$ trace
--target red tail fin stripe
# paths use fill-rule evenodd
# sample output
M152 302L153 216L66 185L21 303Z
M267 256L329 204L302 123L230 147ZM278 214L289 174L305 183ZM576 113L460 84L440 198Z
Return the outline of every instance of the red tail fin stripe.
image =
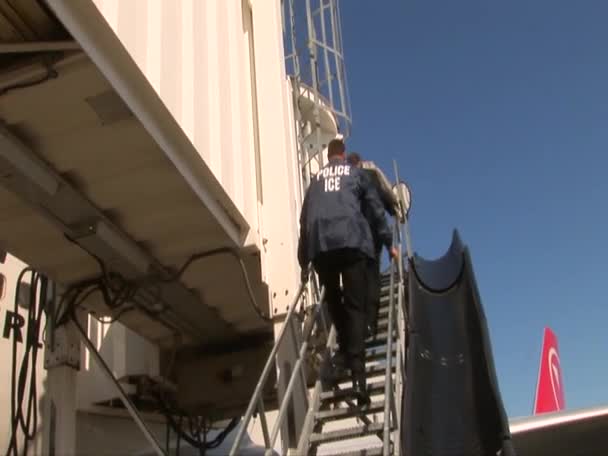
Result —
M550 328L545 328L542 347L534 409L534 414L557 411L562 410L565 406L564 393L564 389L557 338Z

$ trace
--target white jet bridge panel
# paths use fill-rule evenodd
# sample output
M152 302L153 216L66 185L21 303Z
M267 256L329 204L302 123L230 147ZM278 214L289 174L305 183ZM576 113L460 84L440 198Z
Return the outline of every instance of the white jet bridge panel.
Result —
M62 54L49 64L57 75L39 84L8 90L0 101L0 117L4 125L1 138L0 238L6 248L24 261L63 284L70 284L99 274L99 265L87 250L87 241L76 245L67 238L95 225L99 236L104 232L121 239L112 255L122 256L127 250L145 266L177 268L193 254L221 247L232 247L240 250L258 305L268 314L268 293L261 279L259 252L243 249L249 226L198 155L198 162L180 163L180 157L170 157L153 136L84 53L76 51ZM231 255L196 262L183 276L181 282L171 285L183 299L166 299L168 306L182 306L171 319L190 326L186 341L201 343L236 337L238 333L270 329L252 309L239 264ZM17 83L45 77L47 60L35 56L0 68L0 87L12 87ZM162 323L148 312L128 312L121 321L155 342L172 342L176 327ZM207 177L197 181L199 188L192 188L192 175ZM53 187L46 196L43 187L48 180ZM169 125L173 120L168 112L160 110ZM193 147L184 136L174 141ZM15 157L27 157L27 163L17 163ZM96 307L103 314L107 309Z
M85 0L92 2L204 160L245 218L252 229L252 241L257 242L258 206L261 196L256 189L256 181L259 170L259 151L256 139L256 111L255 86L253 82L255 63L252 11L248 1L238 0L211 0L147 1Z

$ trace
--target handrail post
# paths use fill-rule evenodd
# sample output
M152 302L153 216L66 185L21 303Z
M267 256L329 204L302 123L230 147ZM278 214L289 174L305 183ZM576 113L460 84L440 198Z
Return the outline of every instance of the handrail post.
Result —
M275 442L284 420L287 408L291 399L296 380L303 370L304 366L303 362L306 354L310 337L319 316L318 314L321 308L325 293L324 287L321 291L320 302L316 306L314 314L309 321L303 332L303 342L299 351L297 360L294 366L289 379L287 387L280 405L278 414L276 418L270 438L271 447Z
M268 426L265 413L265 409L263 401L263 397L260 397L258 403L258 412L260 416L260 422L262 430L264 440L265 448L267 449L271 449L270 439L268 430Z
M394 258L391 262L389 288L389 301L387 337L387 346L386 350L387 354L385 373L385 379L384 392L385 396L384 413L383 440L383 456L389 456L390 435L389 434L391 414L392 380L392 348L393 330L394 308L395 267L396 260ZM397 228L397 222L394 231L394 235Z
M407 215L404 212L403 216L404 224L403 222L405 234L404 232L406 247L406 251L408 259L412 258L413 254L411 243L411 240ZM395 176L396 184L399 185L400 181L397 163L396 160L393 160L393 164ZM399 196L398 196L403 210L405 208L405 203L402 199L402 195L401 192L398 192Z
M258 401L261 400L261 396L263 388L274 365L274 361L280 344L283 338L287 328L293 315L298 302L302 295L305 285L303 282L293 300L292 304L289 308L283 325L267 359L266 363L241 423L229 454L232 456L236 455L247 427L252 416Z

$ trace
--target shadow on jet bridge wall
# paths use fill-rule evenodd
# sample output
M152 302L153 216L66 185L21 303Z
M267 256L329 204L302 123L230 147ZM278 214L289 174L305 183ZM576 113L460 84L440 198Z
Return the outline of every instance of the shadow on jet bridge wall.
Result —
M509 433L508 423L498 388L486 321L476 283L468 250L454 230L451 246L443 257L434 261L425 260L415 255L410 267L409 281L410 331L408 351L407 382L404 394L402 437L403 453L409 456L429 455L438 456L492 456L502 449L502 456L514 456Z

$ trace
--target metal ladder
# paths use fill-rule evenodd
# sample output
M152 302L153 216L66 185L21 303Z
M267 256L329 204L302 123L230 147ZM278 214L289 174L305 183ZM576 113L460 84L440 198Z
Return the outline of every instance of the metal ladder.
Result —
M377 334L366 340L366 372L368 380L368 392L372 400L371 405L362 410L356 405L351 386L341 388L339 384L333 389L324 392L321 378L318 374L311 389L307 389L307 409L298 441L290 444L290 448L283 448L282 454L313 455L318 453L351 455L398 455L400 447L401 409L402 392L405 379L405 338L407 321L404 303L405 281L403 260L391 261L390 273L382 277L381 299ZM335 327L326 325L326 313L322 304L324 291L314 286L314 279L312 290L302 285L287 313L234 440L230 455L237 455L244 435L254 413L259 415L267 455L272 455L279 432L285 424L296 384L303 379L306 385L311 386L306 361L312 358L322 358L322 364L328 363L331 353L336 347L336 336ZM272 371L278 366L278 353L288 334L292 336L296 331L301 335L301 343L278 407L278 411L271 433L268 424L263 391L267 390ZM357 439L366 436L377 436L368 448L357 447L356 451L326 453L323 447L333 442ZM339 426L343 421L354 418L363 425L355 426L349 425L324 433L324 426ZM312 303L307 309L301 304L307 291L312 294ZM399 246L400 240L398 226L395 225L394 236ZM314 343L324 334L325 343ZM340 383L350 383L350 379L343 378ZM376 420L380 414L383 421Z
M338 380L338 386L329 391L322 391L321 379L317 380L296 454L314 455L320 453L327 455L387 455L399 454L400 407L403 376L403 339L398 322L403 313L398 311L397 305L403 308L404 288L403 280L397 280L393 271L382 277L382 287L377 334L366 340L366 376L368 380L367 389L372 401L370 405L363 408L356 406L350 379L346 377ZM340 442L340 448L330 448L334 442Z

